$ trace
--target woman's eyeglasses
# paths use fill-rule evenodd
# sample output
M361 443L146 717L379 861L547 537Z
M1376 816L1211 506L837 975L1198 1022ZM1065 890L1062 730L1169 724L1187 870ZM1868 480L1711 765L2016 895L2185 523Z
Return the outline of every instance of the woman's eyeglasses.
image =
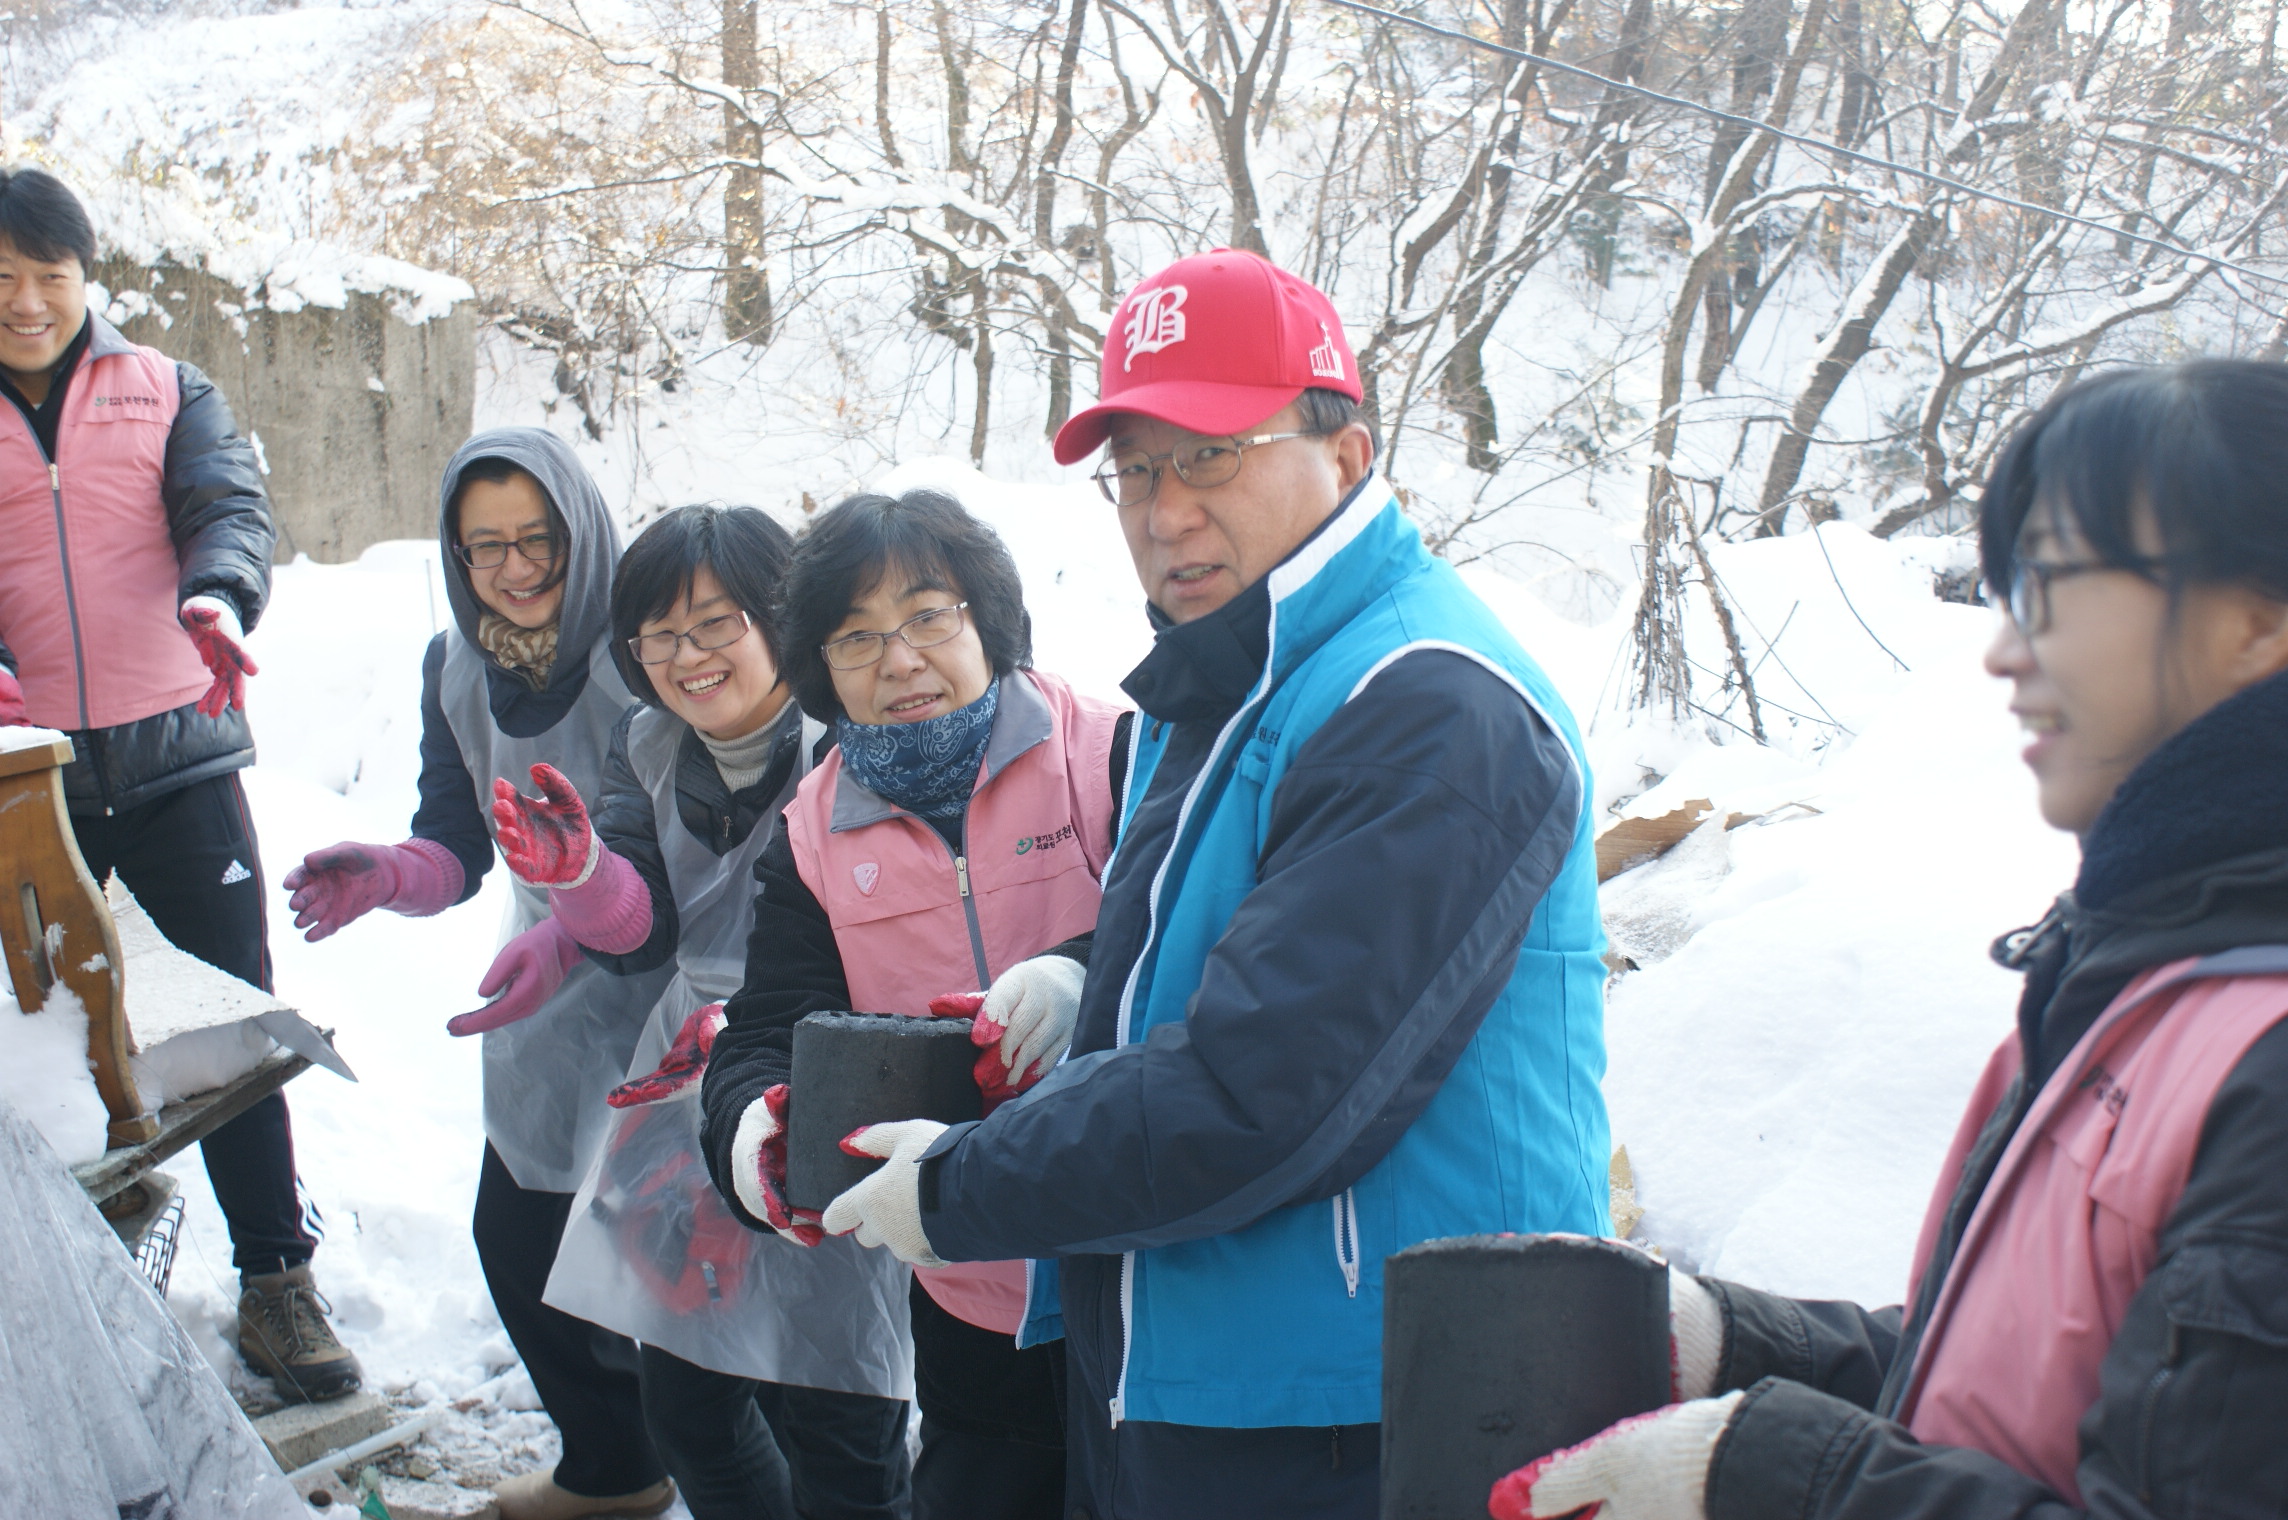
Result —
M552 564L563 552L563 543L554 533L540 533L513 540L486 540L471 544L456 544L455 552L464 563L473 568L493 568L505 564L512 546L525 560L538 564Z
M2006 600L2007 612L2022 635L2030 637L2047 632L2053 623L2052 588L2057 581L2099 572L2118 571L2152 579L2169 563L2166 557L2136 557L2123 562L2017 560Z
M747 614L743 610L708 618L680 633L663 631L630 638L627 642L637 663L648 666L662 664L673 659L681 642L688 640L696 651L707 652L727 647L743 637L751 625Z
M964 625L964 610L969 604L964 601L948 607L933 609L916 615L890 631L854 633L824 644L820 649L831 669L847 671L869 668L882 660L891 638L900 638L912 649L919 650L941 645L958 636Z

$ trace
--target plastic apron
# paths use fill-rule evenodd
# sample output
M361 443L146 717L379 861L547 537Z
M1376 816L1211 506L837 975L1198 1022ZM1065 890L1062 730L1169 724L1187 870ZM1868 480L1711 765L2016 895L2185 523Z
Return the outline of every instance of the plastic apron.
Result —
M672 967L634 977L617 977L584 957L575 963L556 992L529 1018L483 1034L483 1114L485 1134L521 1189L569 1194L581 1186L601 1140L608 1092L622 1080L644 1028L645 1017L672 974ZM531 738L508 737L493 722L486 693L486 660L462 638L450 639L440 678L440 702L475 786L480 813L492 830L492 782L501 777L529 793L531 765L545 762L565 774L585 799L597 796L613 730L633 701L601 638L591 652L588 680L575 704L552 728ZM500 936L501 944L541 923L552 912L546 891L512 879L511 896Z
M547 1304L719 1373L768 1381L901 1399L911 1399L913 1354L907 1327L907 1268L888 1251L860 1248L853 1237L832 1237L810 1249L740 1224L713 1188L700 1144L701 1084L694 1081L670 1099L609 1114L602 1148L573 1205L545 1295ZM655 708L636 717L628 734L628 758L653 800L655 833L677 909L679 932L674 979L656 1004L626 1075L651 1073L692 1011L738 991L753 922L754 868L823 728L791 707L780 721L802 723L801 757L781 796L740 846L717 858L681 822L674 785L686 724Z

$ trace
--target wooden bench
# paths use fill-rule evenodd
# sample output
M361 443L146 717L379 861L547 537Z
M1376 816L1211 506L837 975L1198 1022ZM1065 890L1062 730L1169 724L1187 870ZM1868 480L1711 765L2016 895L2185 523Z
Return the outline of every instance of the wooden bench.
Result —
M199 1141L311 1067L310 1058L282 1048L225 1086L147 1113L129 1060L137 1048L127 1019L120 938L110 907L77 848L65 803L61 769L74 758L70 740L60 739L0 751L0 944L19 1007L26 1013L41 1011L60 987L77 998L87 1015L89 1065L108 1116L107 1151L100 1159L73 1168L79 1181L134 1252L165 1209L174 1185L162 1175L145 1183L157 1163Z

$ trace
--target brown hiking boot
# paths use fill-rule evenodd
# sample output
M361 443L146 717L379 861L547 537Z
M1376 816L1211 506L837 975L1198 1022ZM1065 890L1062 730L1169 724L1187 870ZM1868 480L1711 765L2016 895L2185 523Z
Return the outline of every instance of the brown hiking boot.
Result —
M495 1500L500 1520L639 1520L664 1512L676 1497L673 1481L665 1478L647 1488L631 1494L606 1497L591 1497L574 1494L554 1483L552 1471L530 1473L508 1479L495 1489Z
M331 1307L317 1291L306 1263L278 1274L247 1275L239 1307L238 1343L241 1356L252 1368L274 1380L278 1394L290 1402L313 1402L336 1398L359 1389L363 1373L355 1356L337 1340L326 1318Z

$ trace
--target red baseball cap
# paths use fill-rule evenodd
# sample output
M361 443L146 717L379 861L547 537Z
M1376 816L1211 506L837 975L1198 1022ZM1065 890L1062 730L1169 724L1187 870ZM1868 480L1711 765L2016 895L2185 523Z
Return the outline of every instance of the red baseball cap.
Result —
M1310 387L1331 389L1358 401L1364 398L1355 360L1331 301L1318 289L1251 252L1221 247L1172 264L1131 289L1114 313L1101 360L1100 401L1066 421L1054 440L1054 456L1061 465L1080 461L1106 439L1113 415L1138 413L1208 436L1236 433L1281 410Z

